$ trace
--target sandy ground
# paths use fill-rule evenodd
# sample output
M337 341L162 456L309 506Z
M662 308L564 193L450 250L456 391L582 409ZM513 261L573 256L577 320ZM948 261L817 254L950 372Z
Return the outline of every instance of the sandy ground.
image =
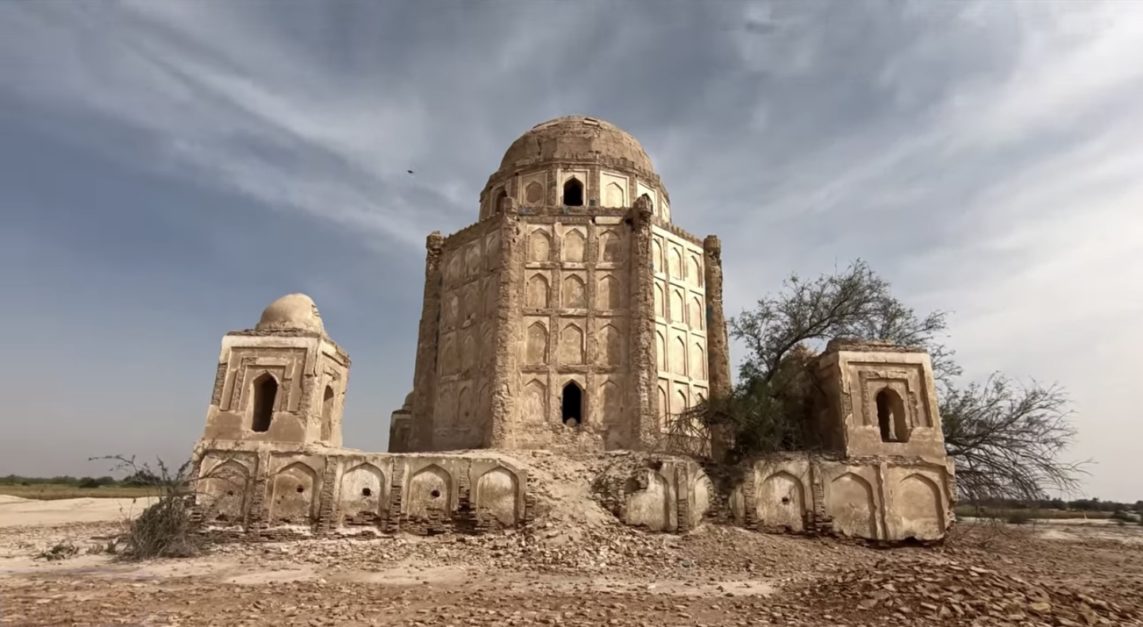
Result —
M155 498L128 498L122 499L100 498L90 498L47 500L35 500L0 494L0 527L35 526L51 526L69 523L102 522L118 521L128 517L133 517L154 502Z
M401 535L367 538L338 537L279 543L220 543L199 557L135 563L119 561L101 551L108 537L122 528L120 511L138 511L140 503L72 501L35 502L7 499L0 503L0 624L29 625L740 625L771 624L810 625L1122 625L1143 624L1143 527L961 524L943 546L880 549L840 540L768 535L709 524L685 536L648 534L599 521L579 526L543 522L526 531L478 537L446 535L428 538ZM36 557L61 541L81 549L76 556L53 562Z

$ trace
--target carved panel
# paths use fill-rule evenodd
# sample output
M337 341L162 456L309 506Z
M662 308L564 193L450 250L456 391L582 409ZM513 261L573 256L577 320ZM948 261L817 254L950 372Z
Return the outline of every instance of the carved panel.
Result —
M528 241L528 260L531 262L546 262L551 260L551 255L552 247L551 236L545 231L541 229L535 229L529 234Z
M613 276L609 275L603 275L599 280L599 288L597 292L597 308L603 310L616 309L621 307L620 299L621 295L619 280Z
M566 277L563 282L562 306L566 308L575 308L579 309L586 308L586 288L583 279L578 276L573 274Z
M581 328L575 324L567 324L562 330L560 334L559 351L559 363L566 364L580 364L584 363L584 334Z
M532 308L547 308L549 305L549 295L550 287L547 278L541 274L535 274L529 279L526 291L525 302L526 306Z
M547 363L548 333L543 323L537 321L530 325L528 329L526 343L526 363L535 365Z
M570 229L564 237L561 249L563 261L581 263L584 261L584 253L586 246L586 239L583 233L577 229Z
M524 419L534 421L542 421L547 419L547 404L548 402L546 386L539 380L532 380L525 386L524 393Z

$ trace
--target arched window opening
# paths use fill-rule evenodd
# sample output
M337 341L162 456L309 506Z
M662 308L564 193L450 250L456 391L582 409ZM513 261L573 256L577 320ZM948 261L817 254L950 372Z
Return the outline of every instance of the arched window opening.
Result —
M570 382L564 386L562 391L561 412L561 417L562 421L566 426L575 427L581 424L583 420L583 396L582 389L574 382Z
M332 386L327 386L324 393L323 399L321 425L321 440L325 441L329 440L332 434L332 420L335 394Z
M253 409L252 430L256 432L267 432L272 420L278 387L278 383L271 374L265 373L253 383L254 398Z
M893 390L886 388L879 391L875 398L880 432L882 440L886 442L904 442L908 440L908 431L905 419L904 403L899 395Z
M573 177L568 179L564 185L563 192L564 206L583 206L583 184L577 179Z
M495 196L492 208L492 213L498 213L502 212L504 203L508 196L506 191L502 188Z

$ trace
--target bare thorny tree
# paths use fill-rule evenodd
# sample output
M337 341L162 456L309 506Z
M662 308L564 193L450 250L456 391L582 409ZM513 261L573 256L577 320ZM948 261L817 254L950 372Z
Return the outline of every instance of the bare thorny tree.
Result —
M199 492L199 486L209 480L234 483L234 489L247 490L250 486L234 481L241 481L218 469L226 467L218 462L205 472L199 473L194 460L199 457L197 452L176 468L157 458L154 466L147 462L139 462L134 456L114 455L90 458L113 462L112 471L126 472L140 484L151 487L155 492L156 501L135 518L124 520L124 531L111 546L124 558L135 560L163 557L184 557L197 554L204 547L204 539L200 533L200 522L194 514L195 500L207 496Z
M973 502L987 498L1042 499L1048 491L1068 492L1076 488L1083 464L1063 461L1062 455L1074 438L1067 397L1061 387L1017 383L997 372L982 383L958 384L962 372L952 353L939 339L947 329L947 313L938 311L921 317L891 294L890 285L859 259L843 270L808 281L791 275L778 293L760 299L754 307L729 321L730 336L746 345L747 355L740 367L738 383L727 397L710 399L678 418L681 423L698 423L707 429L720 428L731 434L731 459L775 451L811 449L816 445L812 438L810 402L817 381L809 369L814 357L830 339L841 338L882 341L928 350L938 385L946 448L956 462L961 497Z

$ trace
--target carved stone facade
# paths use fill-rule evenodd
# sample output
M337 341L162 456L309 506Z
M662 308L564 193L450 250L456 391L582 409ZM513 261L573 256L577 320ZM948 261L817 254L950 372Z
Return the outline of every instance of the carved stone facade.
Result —
M721 270L709 271L707 243L671 224L669 196L638 141L611 124L588 117L565 117L538 125L514 142L481 194L480 221L446 238L434 232L427 241L425 291L410 411L399 410L391 424L390 451L435 451L480 448L577 450L648 449L666 437L666 415L679 413L710 395L712 372L729 372L721 300Z

